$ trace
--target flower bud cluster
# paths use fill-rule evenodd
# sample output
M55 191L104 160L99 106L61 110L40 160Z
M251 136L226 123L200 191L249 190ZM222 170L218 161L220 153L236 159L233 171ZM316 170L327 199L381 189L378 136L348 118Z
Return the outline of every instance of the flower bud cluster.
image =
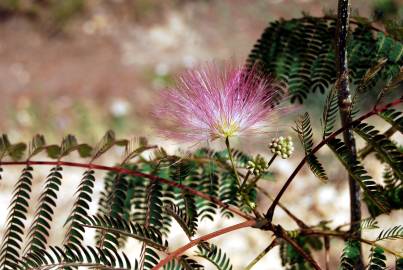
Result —
M254 159L255 160L249 160L247 164L247 168L253 175L257 176L261 174L268 168L266 160L262 156L258 154Z
M269 143L269 148L271 152L280 156L284 159L286 159L290 157L294 150L292 139L290 136L289 136L285 138L281 136L277 138L274 138L270 144Z

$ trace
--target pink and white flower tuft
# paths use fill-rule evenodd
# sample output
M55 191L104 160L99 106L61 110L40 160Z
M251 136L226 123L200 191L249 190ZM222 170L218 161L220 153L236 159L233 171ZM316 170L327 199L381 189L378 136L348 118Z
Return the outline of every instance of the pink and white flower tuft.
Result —
M209 64L200 68L186 71L179 79L175 87L166 90L161 93L159 105L155 111L156 116L166 122L166 126L160 130L166 136L172 138L190 142L197 142L257 133L261 133L266 127L268 118L273 114L275 102L273 97L277 97L280 93L270 80L263 78L254 68L247 72L244 67L226 66L223 70L216 64Z

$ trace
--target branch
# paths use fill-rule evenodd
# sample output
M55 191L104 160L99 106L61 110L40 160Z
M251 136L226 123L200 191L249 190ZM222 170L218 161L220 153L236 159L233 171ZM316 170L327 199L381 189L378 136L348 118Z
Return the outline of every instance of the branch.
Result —
M280 202L278 202L278 206L297 224L300 228L308 228L309 226L296 216L289 210ZM274 200L268 192L259 186L256 186L257 189L265 195L268 199L272 201Z
M200 242L205 241L230 232L240 229L254 226L257 222L254 220L248 220L248 221L227 227L226 227L222 229L211 233L200 237L191 241L187 244L177 249L169 255L164 259L159 262L152 270L156 270L159 269L172 260L178 257L189 249L199 244Z
M274 227L271 223L267 223L265 228L266 228L271 231L279 238L281 238L287 242L308 262L312 265L314 269L318 270L322 270L321 269L317 262L313 259L311 255L306 252L297 242L288 235L287 231L286 231L279 225L275 225Z
M249 263L245 269L245 270L249 270L252 269L255 264L261 259L273 248L277 245L278 245L278 242L276 238L270 243L270 245L265 248L254 260Z
M368 144L364 148L359 151L360 153L360 159L365 159L367 155L369 155L374 149L372 145ZM392 126L388 130L383 133L384 136L388 138L392 136L397 130L397 129Z
M218 205L225 209L227 209L235 214L248 220L252 220L251 216L244 213L237 208L229 205L223 202L217 198L204 193L194 189L182 184L180 184L171 180L160 177L153 175L140 172L119 167L115 167L100 165L89 163L81 163L61 161L30 161L7 161L9 162L0 161L0 166L3 165L50 165L55 166L55 165L93 169L108 171L112 171L117 173L130 175L147 178L151 181L155 181L174 187L184 190L196 196L200 197Z
M352 102L349 85L348 52L347 54L347 38L349 30L350 0L338 0L338 9L336 31L336 59L338 98L338 103L342 127L352 122L351 113ZM361 233L359 225L353 223L360 220L361 220L361 212L360 189L359 183L356 181L349 174L348 178L349 182L350 204L350 220L352 224L350 228L351 233L356 237L360 237ZM357 154L356 143L352 129L349 127L343 131L343 136L344 142L352 159L356 160ZM364 269L361 246L360 244L359 249L360 253L357 261L354 266L359 269Z
M403 255L388 248L378 244L377 243L376 241L373 241L359 237L354 237L356 236L351 235L351 233L347 231L342 231L322 230L308 229L304 229L300 231L300 235L311 235L330 236L337 237L346 240L346 239L350 239L357 240L363 243L367 244L371 246L375 246L383 249L384 251L389 253L399 258L403 258Z
M395 100L391 102L380 108L375 108L369 112L365 114L334 132L325 139L320 142L317 146L313 148L311 154L315 154L319 150L326 144L344 131L350 127L355 125L372 116L376 114L384 111L390 108L399 104L403 101L403 97ZM295 177L302 168L307 160L308 156L305 156L298 165L287 180L279 192L265 215L267 220L271 222L273 217L275 208L280 200L282 196Z
M328 270L331 268L329 267L330 261L330 241L329 236L324 236L324 240L325 254L325 264L326 270Z

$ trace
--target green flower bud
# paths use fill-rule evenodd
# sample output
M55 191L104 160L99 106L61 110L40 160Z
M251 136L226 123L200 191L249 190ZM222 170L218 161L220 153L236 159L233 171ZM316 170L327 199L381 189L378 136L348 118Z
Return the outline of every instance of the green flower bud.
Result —
M290 136L285 137L281 136L277 138L273 138L271 143L269 144L269 148L271 152L280 156L284 159L285 159L289 158L292 154L294 150L292 139Z
M267 163L263 157L258 154L254 159L247 162L247 167L246 167L250 172L251 173L257 176L259 175L267 169Z

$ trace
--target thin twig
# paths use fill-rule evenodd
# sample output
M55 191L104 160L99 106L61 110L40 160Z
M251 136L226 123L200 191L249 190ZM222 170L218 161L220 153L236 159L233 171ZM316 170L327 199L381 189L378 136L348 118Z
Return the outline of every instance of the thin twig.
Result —
M327 270L331 269L329 268L330 260L330 241L329 236L324 236L325 255L325 269Z
M359 151L360 157L360 159L364 159L373 151L374 147L372 145L368 144L364 148ZM383 133L384 136L388 138L392 136L397 130L396 128L392 126L388 130Z
M386 252L391 254L399 258L403 258L403 255L388 248L382 245L377 244L377 241L373 241L359 237L354 237L356 236L351 235L351 233L347 231L343 231L321 230L309 229L311 228L307 229L303 229L300 231L300 235L311 235L330 236L337 237L343 239L350 239L357 240L363 243L367 244L371 246L375 246L381 248Z
M270 245L265 248L262 252L258 254L258 256L251 261L246 267L245 270L249 270L259 261L273 248L277 245L278 245L278 242L276 238L270 243Z
M278 202L278 206L293 220L294 220L297 225L301 228L308 228L309 226L296 216L287 208L280 202ZM272 201L274 200L272 196L265 190L261 187L260 186L256 186L256 188L270 200Z
M199 244L200 242L205 241L233 231L248 227L251 227L257 224L255 220L249 220L238 224L223 228L223 229L205 235L191 241L187 244L177 249L171 253L165 258L158 263L152 270L156 270L159 269L175 258L177 258L189 249Z

